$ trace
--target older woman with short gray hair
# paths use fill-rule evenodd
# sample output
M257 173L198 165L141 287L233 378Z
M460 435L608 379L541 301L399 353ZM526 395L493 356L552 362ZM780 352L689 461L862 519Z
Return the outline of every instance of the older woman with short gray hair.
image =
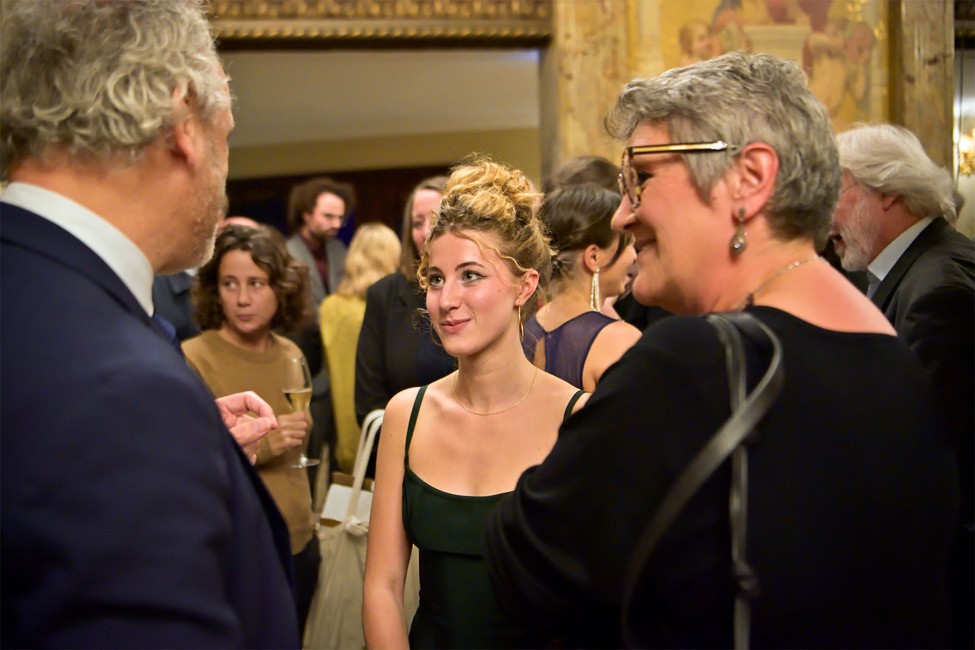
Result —
M828 116L796 65L774 56L733 53L627 84L607 120L610 133L624 143L620 177L623 199L614 217L614 228L633 235L638 254L633 293L641 303L658 305L678 314L655 324L603 377L586 406L563 424L556 446L544 462L523 475L514 494L497 508L487 528L487 561L498 600L572 647L618 647L624 642L641 647L853 647L936 646L946 642L945 564L955 516L955 471L950 449L939 428L922 368L876 307L816 253L825 240L842 178ZM744 394L773 399L743 440L719 449L711 471L691 471ZM731 396L730 345L725 344L728 322L738 323L746 374L742 390ZM765 372L783 379L778 395L754 390ZM680 500L672 501L671 490L695 477L699 483ZM656 518L666 503L670 519Z

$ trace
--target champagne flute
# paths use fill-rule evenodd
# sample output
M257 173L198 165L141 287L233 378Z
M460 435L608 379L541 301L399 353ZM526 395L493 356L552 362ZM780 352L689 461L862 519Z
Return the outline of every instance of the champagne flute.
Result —
M283 392L291 407L293 412L302 412L308 409L312 396L312 382L308 366L304 357L294 357L286 360L285 377L285 385ZM317 465L321 462L317 459L309 459L305 454L303 445L300 457L291 467L296 468L304 468Z

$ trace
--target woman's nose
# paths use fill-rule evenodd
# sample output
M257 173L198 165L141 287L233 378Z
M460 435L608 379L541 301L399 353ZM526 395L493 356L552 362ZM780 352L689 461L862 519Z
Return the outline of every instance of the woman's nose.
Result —
M439 293L439 302L441 309L447 309L456 307L459 302L459 289L456 284L446 279Z

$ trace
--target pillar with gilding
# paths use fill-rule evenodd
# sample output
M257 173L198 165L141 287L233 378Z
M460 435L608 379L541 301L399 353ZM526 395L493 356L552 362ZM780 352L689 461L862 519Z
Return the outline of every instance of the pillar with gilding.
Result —
M621 148L606 133L602 126L604 117L612 107L621 88L629 79L627 56L628 3L617 0L555 0L553 14L553 40L543 55L541 78L542 117L541 132L543 174L547 174L567 159L581 155L600 155L615 161Z
M891 121L903 125L916 134L934 161L950 169L953 162L952 134L954 89L953 71L954 45L954 16L952 0L900 0L892 3L891 12L892 35L891 54Z

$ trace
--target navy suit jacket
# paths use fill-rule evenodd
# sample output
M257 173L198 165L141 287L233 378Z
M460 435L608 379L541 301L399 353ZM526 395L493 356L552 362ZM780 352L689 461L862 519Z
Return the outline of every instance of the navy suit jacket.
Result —
M290 582L290 552L286 526L263 485L222 422L211 396L108 265L62 228L27 211L3 203L0 245L2 336L0 340L0 557L2 580L0 643L6 647L298 647L299 636Z
M163 317L174 326L178 340L182 341L197 335L201 332L194 320L194 308L191 297L191 292L194 280L186 271L170 275L158 275L154 277L152 289L153 302L155 309L155 313Z
M872 300L885 314L899 334L915 352L930 375L947 421L948 429L958 456L964 522L972 523L975 486L972 467L975 453L975 311L975 244L940 217L925 228L899 259L878 287Z

